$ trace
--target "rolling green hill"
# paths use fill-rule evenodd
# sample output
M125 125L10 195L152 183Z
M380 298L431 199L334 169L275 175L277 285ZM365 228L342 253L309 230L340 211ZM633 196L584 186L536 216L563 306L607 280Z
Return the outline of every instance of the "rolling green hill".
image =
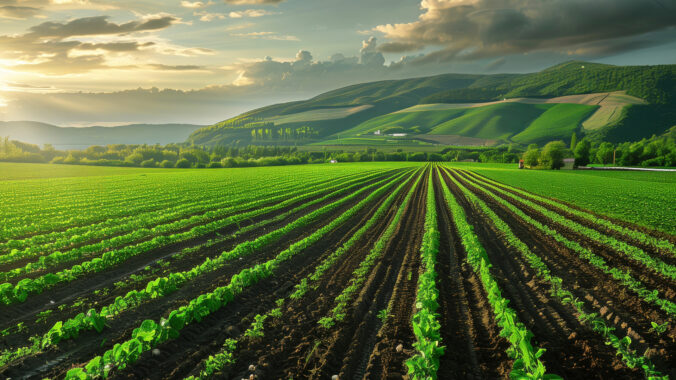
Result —
M573 132L577 132L580 125L586 118L598 108L597 106L562 103L560 104L555 104L550 107L522 131L511 138L512 141L525 144L535 143L542 144L554 140L563 140L568 142Z
M616 142L634 140L661 133L676 123L676 65L642 66L618 66L574 61L561 64L536 73L484 75L449 74L430 77L373 82L350 86L327 92L307 100L273 105L254 110L194 132L188 142L207 145L225 145L235 143L247 143L271 145L336 143L347 144L380 145L373 132L380 130L381 135L406 133L406 140L397 135L403 145L416 139L428 143L442 143L461 136L463 141L487 145L505 142L542 144L555 139L568 140L573 131L593 138Z

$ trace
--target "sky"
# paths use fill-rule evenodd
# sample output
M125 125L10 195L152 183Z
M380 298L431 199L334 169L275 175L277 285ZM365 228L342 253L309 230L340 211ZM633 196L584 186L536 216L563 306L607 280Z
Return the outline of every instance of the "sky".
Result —
M256 107L311 97L328 90L361 82L424 76L443 73L520 73L537 71L573 59L620 65L676 64L676 0L261 0L135 0L102 1L92 0L0 0L0 120L33 120L64 126L113 125L133 123L178 123L211 124Z

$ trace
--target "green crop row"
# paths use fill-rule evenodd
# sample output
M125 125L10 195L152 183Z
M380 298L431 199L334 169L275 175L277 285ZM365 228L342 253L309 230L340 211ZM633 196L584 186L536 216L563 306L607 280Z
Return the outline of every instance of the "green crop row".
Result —
M672 254L676 255L676 246L668 240L655 237L640 231L618 225L606 219L597 216L588 212L570 207L556 200L540 196L536 194L489 179L472 172L467 172L475 178L494 185L498 185L517 193L520 195L548 205L560 211L566 212L605 227L644 244L660 250L664 250Z
M62 179L48 181L45 188L40 190L49 196L50 202L45 204L27 202L32 189L24 182L17 193L26 195L26 199L17 199L11 203L22 212L14 217L6 217L7 224L0 226L0 239L21 239L32 235L52 232L57 229L69 228L103 221L109 219L148 211L159 210L174 204L189 202L196 198L207 199L224 195L224 184L215 181L204 184L198 193L188 194L184 192L177 192L175 188L166 183L164 178L154 184L148 183L141 187L136 181L133 195L128 192L129 181L123 178L97 183L89 183L90 189L78 195L77 199L70 199L69 192L60 188L69 182ZM119 194L107 199L109 193ZM44 211L56 207L53 212ZM1 191L2 195L7 195L6 191Z
M556 231L525 214L523 211L480 185L477 181L470 182L476 187L534 227L576 253L595 267L607 274L611 276L621 284L637 294L646 302L651 303L659 307L671 317L676 317L676 304L664 298L660 297L658 290L648 290L640 281L635 279L630 273L621 269L609 266L603 258L595 254L590 250L581 246L579 243L569 240ZM498 188L487 184L487 186L497 191L502 191Z
M368 273L375 263L382 255L387 244L393 235L410 200L422 177L421 173L416 179L406 196L404 200L397 209L396 214L383 233L378 239L369 253L354 271L348 285L335 300L336 305L328 315L320 319L318 323L325 328L329 328L335 324L335 321L342 321L345 317L345 312L348 304L357 290L359 290L365 281ZM375 223L386 214L388 208L380 208L376 214L377 218L372 219L355 234L354 240L359 238ZM316 279L339 257L337 256L333 260L319 266L311 279ZM298 297L304 294L307 287L300 285L291 297ZM387 201L390 203L394 200L394 192ZM340 255L349 248L341 249ZM354 241L347 241L352 245Z
M289 299L298 300L305 296L310 288L310 283L317 281L347 252L380 220L384 217L397 196L409 181L404 181L391 193L364 225L351 236L342 246L322 260L313 273L304 278L294 287L294 291L289 295ZM239 341L235 339L226 339L220 351L214 355L209 356L204 362L198 376L189 376L184 380L202 380L210 378L213 374L234 363L234 352ZM264 317L279 318L282 314L281 307L286 301L283 297L276 301L278 307L268 312ZM419 174L416 180L399 209L403 210L411 196L421 177ZM398 223L401 213L398 213L388 226L388 231L394 229ZM244 337L254 335L253 330L258 326L252 326L250 333L245 332ZM384 232L379 241L388 233ZM263 333L259 327L257 334Z
M293 222L250 241L244 242L212 259L208 258L202 263L186 271L172 273L168 276L160 277L148 282L144 288L139 291L133 290L129 292L124 296L117 297L113 303L103 307L98 312L94 309L65 321L59 321L46 333L27 350L23 348L7 355L4 361L12 361L54 345L61 341L72 338L77 338L82 331L91 330L102 331L105 325L105 321L114 317L125 311L135 308L144 302L171 294L187 283L206 273L219 269L234 259L246 256L268 245L278 241L284 235L295 229L306 227L369 189L385 183L390 180L396 181L406 174L400 174L393 179L389 177L376 183L358 190L348 196L326 205L319 209L297 219ZM357 184L340 189L321 198L291 210L289 214L323 201L339 194L351 191Z
M82 368L74 368L67 373L66 379L84 379L100 376L107 377L111 370L124 368L138 359L141 354L170 339L177 338L183 328L193 322L197 322L226 305L245 289L263 279L272 276L278 266L300 252L307 247L321 239L324 235L338 227L355 215L368 204L380 197L395 183L391 181L381 186L359 202L324 226L318 229L309 236L295 243L271 260L243 270L232 277L229 284L197 297L192 300L188 304L170 312L167 318L162 318L159 323L152 320L146 320L136 329L132 333L131 339L117 344L102 355L92 359Z
M327 183L323 183L313 186L306 186L302 189L288 193L284 193L269 197L264 193L248 191L245 197L213 202L207 205L210 211L180 219L185 213L181 211L173 213L169 210L159 219L146 220L139 216L139 222L147 227L138 226L126 234L112 237L92 244L79 247L63 252L58 251L50 254L41 256L38 261L28 263L23 267L0 273L0 280L7 281L20 275L46 269L99 252L108 251L145 239L173 233L192 226L201 225L250 209L259 208L259 210L250 211L244 219L260 214L260 209L267 204L273 205L264 209L269 211L288 205L290 199L296 202L316 195L325 191L330 188L341 187L350 183L365 180L358 178L332 187ZM22 255L25 251L13 251L11 256L16 260L24 258ZM115 235L110 229L103 229L103 234L109 236ZM40 247L31 251L33 256L40 253ZM159 224L162 219L168 219L173 221L165 224ZM246 202L247 198L257 200ZM124 230L129 230L127 225ZM370 180L373 176L367 176Z
M209 194L198 197L190 202L183 203L164 209L117 218L112 218L98 224L71 228L64 231L57 231L41 235L37 235L21 240L11 240L5 243L0 243L0 251L11 249L11 254L0 255L0 263L6 263L16 260L39 255L43 256L48 253L67 248L71 248L100 239L108 239L141 228L149 228L154 226L198 213L220 208L227 207L233 203L240 203L251 200L253 195L247 187L228 192L227 196L221 197L214 197ZM343 178L326 181L314 181L307 183L302 183L289 179L287 183L280 183L271 188L267 188L259 194L278 194L321 185L326 185L343 180ZM268 199L272 204L274 200Z
M573 293L563 287L563 278L552 275L550 270L540 257L533 253L526 244L517 238L506 223L480 199L455 179L451 177L452 181L465 195L492 223L500 232L509 245L517 250L539 277L551 286L550 294L561 301L563 305L570 304L576 309L576 316L581 323L587 325L606 339L606 344L610 345L615 348L627 366L631 368L641 367L648 379L664 379L663 375L658 371L647 357L639 355L629 347L631 340L628 336L620 338L613 334L614 328L607 325L605 320L599 317L597 313L587 313L584 309L584 302L576 298Z
M66 283L90 273L99 272L121 263L129 258L153 249L194 238L223 228L258 215L261 215L297 201L292 198L279 204L258 209L199 226L194 227L188 231L166 236L158 236L152 239L133 246L128 246L121 249L105 252L102 256L56 273L50 273L34 279L23 279L15 285L8 283L0 284L0 303L9 304L25 301L29 294L37 294L60 283ZM303 200L307 195L299 195ZM260 204L267 201L259 200Z
M32 235L46 233L101 222L109 219L133 215L152 210L164 209L177 204L190 203L197 199L209 199L225 197L242 189L273 189L277 183L292 181L299 183L310 183L349 174L363 173L368 170L350 165L334 166L309 166L282 168L254 168L211 171L207 174L195 171L164 173L146 173L139 175L100 176L94 181L85 177L41 179L35 180L5 181L0 192L4 204L13 206L0 209L0 217L5 223L0 224L0 243L9 239L22 239ZM44 212L49 208L54 208L54 212Z
M658 273L663 275L671 279L676 279L676 267L663 262L660 259L652 257L639 248L631 245L595 230L582 225L566 218L559 214L526 199L518 197L508 192L501 192L506 196L524 205L533 209L546 217L558 225L569 229L584 236L625 255L631 259Z
M493 308L493 312L498 325L501 329L500 335L508 340L510 347L507 352L509 356L515 359L510 376L513 379L561 379L558 375L546 374L546 368L540 358L545 351L541 348L537 349L530 343L533 335L518 318L516 311L508 306L509 300L503 297L499 285L490 272L490 260L473 229L472 225L467 220L466 213L451 193L446 183L442 180L442 190L448 207L464 248L467 254L467 260L474 271L479 277L482 285L487 294L489 303ZM455 184L459 184L451 177Z
M440 363L439 358L444 354L445 348L442 344L440 331L441 327L436 311L439 307L438 300L439 293L436 282L437 276L435 265L440 243L440 234L438 226L433 178L435 174L431 169L428 177L424 228L425 232L423 236L420 250L421 258L421 273L418 279L418 287L416 296L415 305L417 311L413 316L411 321L416 341L413 346L418 352L406 361L409 377L415 380L421 379L436 379Z

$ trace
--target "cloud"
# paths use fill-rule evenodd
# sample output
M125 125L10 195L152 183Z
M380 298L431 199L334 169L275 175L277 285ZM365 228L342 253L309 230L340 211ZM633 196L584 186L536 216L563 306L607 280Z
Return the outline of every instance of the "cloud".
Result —
M173 15L161 15L156 17L151 17L119 24L108 21L109 16L98 16L81 18L72 20L66 23L50 22L45 22L33 27L29 29L31 35L37 38L42 37L55 37L64 38L76 36L106 35L117 34L126 34L135 32L154 31L164 29L181 20Z
M384 64L385 60L383 56L377 49L377 41L375 37L371 36L369 39L362 42L362 47L360 51L360 60L361 64L365 65L376 66L381 66Z
M278 4L285 1L286 0L224 0L226 4L239 5L251 5L272 4Z
M104 10L117 9L117 6L88 0L0 0L0 18L5 18L19 20L27 19L32 17L41 16L43 12L48 11L68 10L75 9Z
M275 32L262 31L260 32L236 33L232 33L231 36L238 37L257 39L275 40L282 41L299 41L298 37L290 35L281 35Z
M260 17L268 15L272 15L277 14L276 12L272 12L261 9L248 9L250 10L237 11L233 11L228 14L230 18L236 18L251 17L253 18Z
M415 51L423 48L425 46L419 43L409 42L389 42L380 45L378 49L380 52L389 53L397 53Z
M217 19L222 20L227 18L227 15L219 13L212 13L205 11L202 11L198 12L194 12L193 14L194 16L198 16L200 17L200 21L206 22L210 22Z
M215 86L191 91L151 88L129 90L105 93L52 93L44 94L24 92L0 92L0 98L6 99L8 104L4 113L4 120L34 120L59 125L86 124L107 122L118 123L131 121L144 123L178 123L211 124L232 116L269 103L304 98L308 93L301 94L286 92L282 94L270 94L268 90L257 87L238 87L237 86Z
M211 5L213 4L212 0L206 3L201 1L192 2L188 1L181 1L180 5L185 8L194 9L196 9L206 7Z
M586 54L606 54L608 44L613 45L613 52L633 50L639 45L616 43L622 38L639 35L676 25L676 3L672 1L646 0L548 0L421 0L422 12L417 21L408 23L380 25L374 28L390 40L379 49L385 52L401 52L418 50L426 46L441 47L440 51L427 55L423 61L436 62L455 60L471 60L537 51L566 52L584 44Z
M278 14L277 12L271 12L261 9L248 9L250 10L234 11L227 13L229 14L217 13L213 13L205 11L194 12L193 15L200 17L200 21L209 22L217 19L222 20L229 18L237 19L242 18L253 18L262 17L267 15L271 15Z
M51 75L60 75L86 72L91 70L114 68L108 63L116 57L124 56L131 60L129 56L145 50L157 53L184 56L195 56L215 53L212 50L198 47L188 48L172 45L160 39L150 41L146 33L162 30L181 21L177 17L166 14L140 16L137 20L120 23L110 22L108 16L99 16L74 19L64 23L58 22L44 22L28 29L25 34L9 35L0 35L0 57L5 63L5 67L17 72L34 72Z
M154 42L140 43L134 41L132 42L122 42L100 43L82 43L75 48L78 50L104 50L112 52L123 52L136 51L143 47L149 47L154 45Z
M34 16L42 11L38 8L26 6L5 5L0 7L0 18L19 19L26 19Z
M259 61L236 64L233 68L239 75L234 84L240 86L248 86L282 90L322 91L349 84L389 78L395 76L407 75L406 73L392 69L384 64L385 60L382 54L378 51L377 40L372 37L363 42L358 56L348 57L341 53L333 54L328 61L315 60L312 54L306 50L299 50L293 60L277 60L267 57Z
M174 71L190 71L203 70L207 69L203 66L195 65L176 65L154 64L148 64L141 67L149 68L153 70Z

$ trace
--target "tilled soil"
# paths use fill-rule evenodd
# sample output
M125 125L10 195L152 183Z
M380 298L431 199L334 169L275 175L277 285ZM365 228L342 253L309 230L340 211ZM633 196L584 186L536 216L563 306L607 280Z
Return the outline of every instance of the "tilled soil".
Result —
M480 280L466 261L466 253L441 190L444 182L460 204L492 263L491 271L510 306L534 336L533 345L547 349L541 359L549 372L571 379L642 379L641 368L628 368L602 336L578 321L575 309L550 295L549 287L479 209L470 203L450 178L456 179L487 204L524 244L535 253L577 298L584 301L586 311L598 313L619 337L629 336L638 355L645 353L662 373L676 376L676 326L666 312L646 301L551 237L539 231L477 187L484 177L468 171L435 170L427 167L416 189L410 175L398 181L409 180L388 210L300 299L290 299L283 305L281 317L266 319L263 338L243 338L255 315L264 314L277 307L276 300L289 297L296 285L363 226L389 194L383 195L320 240L280 265L272 276L249 287L228 304L200 321L185 327L179 336L142 355L137 362L111 374L113 378L172 379L199 374L205 359L219 351L226 338L239 339L234 363L217 373L213 378L300 379L408 379L405 361L416 353L411 322L415 307L426 206L427 175L433 175L440 241L436 264L440 330L445 352L440 359L438 379L507 379L513 363ZM16 348L26 344L28 336L45 333L56 320L63 320L90 307L100 308L130 290L146 285L147 279L122 289L111 286L150 265L158 268L152 277L185 270L242 242L256 238L339 198L335 197L276 221L237 235L237 227L141 255L113 269L31 296L26 303L0 308L0 329L24 322L26 329L0 338L0 348ZM10 378L61 377L69 370L130 337L131 331L145 319L156 320L195 297L229 283L232 276L242 270L273 258L292 243L301 240L359 201L354 199L311 226L288 233L282 239L187 284L171 294L147 302L110 320L103 333L83 332L80 336L0 369L0 375ZM603 257L611 267L623 269L668 300L676 300L675 284L608 247L568 228L560 227L541 213L501 193L523 196L498 184L501 192L491 191L532 218ZM344 320L327 329L317 323L335 307L335 299L350 283L354 272L386 230L410 189L414 192L391 239L348 304ZM550 205L529 199L533 202L578 223L635 246L668 263L676 262L672 255ZM81 298L88 302L70 310L57 311L35 324L38 313ZM598 217L675 243L675 237L600 215ZM281 215L296 205L240 223L240 228ZM653 330L651 322L668 323L667 331L660 333ZM216 245L202 246L206 239L223 236ZM185 247L201 247L188 254L177 255Z
M611 277L594 267L571 250L559 244L551 238L530 227L527 223L474 187L471 182L466 181L467 176L459 176L464 184L482 198L503 220L507 221L515 235L521 240L548 265L553 274L563 279L563 285L573 292L576 297L587 300L592 309L606 319L608 324L616 329L616 334L620 336L628 335L632 340L633 348L640 352L648 350L650 359L663 371L673 371L672 364L676 347L676 326L671 326L664 334L658 334L652 330L651 322L665 323L670 320L666 313L654 305L643 301L639 296L625 288ZM526 207L520 208L533 218L536 212ZM585 236L579 236L577 241L584 240Z
M62 367L73 361L78 355L82 355L81 360L85 360L111 347L115 343L124 341L133 328L137 327L143 319L157 319L167 311L180 306L196 296L227 284L231 276L243 269L268 260L295 241L298 241L314 231L314 226L293 232L276 243L272 244L261 251L230 263L224 267L200 277L170 295L153 300L141 306L128 311L108 322L109 327L100 334L89 332L81 334L79 338L59 343L58 349L49 350L36 356L27 358L3 370L3 374L19 376L26 371L32 373L35 368L41 367L44 363L48 363L50 373L58 373ZM336 216L360 201L355 199L340 207L334 211ZM41 374L48 369L42 368ZM25 305L20 304L13 307L20 307ZM266 231L258 231L259 235ZM362 214L370 211L364 210Z
M503 293L517 313L518 317L535 336L533 343L547 350L541 358L547 367L548 371L570 379L642 378L641 370L625 368L620 360L599 335L579 323L571 307L564 307L556 300L551 298L548 292L549 286L540 280L517 251L498 238L501 234L493 228L491 223L467 201L461 191L450 180L446 179L455 197L467 212L468 220L475 228L475 232L486 251L493 266L491 270Z

